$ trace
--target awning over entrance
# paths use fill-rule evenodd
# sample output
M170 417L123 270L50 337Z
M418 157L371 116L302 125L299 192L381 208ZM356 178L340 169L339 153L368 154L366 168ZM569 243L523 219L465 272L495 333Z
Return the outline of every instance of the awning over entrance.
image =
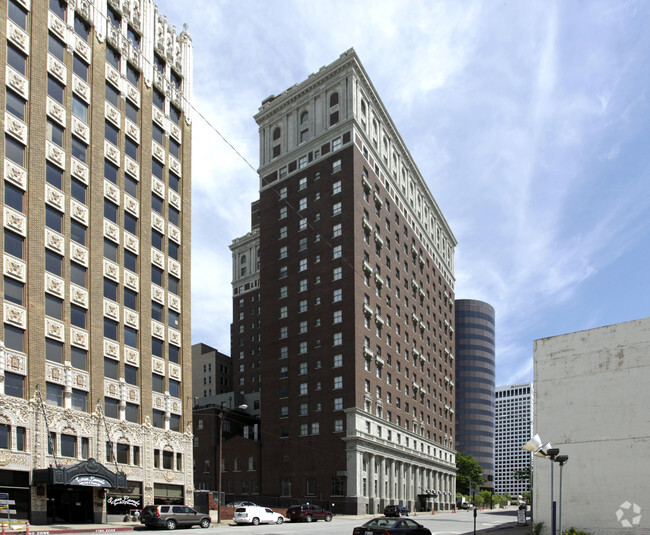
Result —
M52 485L72 485L90 487L117 488L127 488L127 482L126 474L123 472L112 472L103 465L92 458L73 466L67 466L58 468L52 467L45 469L38 469L33 471L33 483L44 483Z

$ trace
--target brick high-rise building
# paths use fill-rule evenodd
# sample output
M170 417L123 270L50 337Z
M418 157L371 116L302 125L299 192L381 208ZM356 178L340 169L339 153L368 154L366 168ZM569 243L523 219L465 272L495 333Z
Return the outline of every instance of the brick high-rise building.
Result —
M177 32L158 11L152 0L1 0L0 11L2 76L3 130L3 344L0 355L0 490L16 502L17 516L34 522L94 522L122 518L126 511L162 501L184 503L193 501L191 418L190 265L190 179L191 131L188 101L191 91L193 49L187 31Z
M260 494L308 501L325 500L340 512L376 513L389 503L403 503L410 507L448 509L455 502L453 311L455 237L354 51L349 50L332 63L279 95L265 99L256 117L260 134L260 200L253 205L253 232L233 243L233 361L235 388L240 394L261 390L262 474Z

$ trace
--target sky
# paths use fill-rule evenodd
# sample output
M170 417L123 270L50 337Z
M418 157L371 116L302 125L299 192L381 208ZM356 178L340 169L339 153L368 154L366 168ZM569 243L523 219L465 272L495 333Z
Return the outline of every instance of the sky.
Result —
M194 45L192 195L192 344L202 342L230 355L230 326L232 315L230 242L250 231L250 203L259 197L257 169L259 162L258 128L253 118L266 96L277 95L354 47L459 243L455 252L455 298L484 300L496 309L496 386L533 381L533 340L650 316L650 159L650 3L641 1L507 1L351 0L158 0L159 9L179 31L186 22Z

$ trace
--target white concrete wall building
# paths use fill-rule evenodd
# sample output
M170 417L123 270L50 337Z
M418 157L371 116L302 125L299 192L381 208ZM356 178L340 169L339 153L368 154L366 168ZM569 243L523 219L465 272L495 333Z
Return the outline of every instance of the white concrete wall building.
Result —
M537 340L534 345L534 406L535 430L544 442L548 442L570 457L563 471L563 497L562 528L567 529L572 526L595 535L640 535L650 532L650 479L648 475L648 454L650 450L650 388L650 317L605 327ZM551 533L551 462L535 456L534 477L535 521L545 522L544 533ZM559 466L555 463L555 499L559 506Z

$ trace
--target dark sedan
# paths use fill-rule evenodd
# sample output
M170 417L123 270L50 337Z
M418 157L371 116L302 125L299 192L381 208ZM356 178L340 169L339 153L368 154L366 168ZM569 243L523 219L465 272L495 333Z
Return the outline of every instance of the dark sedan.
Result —
M359 527L354 528L353 535L384 535L389 532L392 535L431 535L431 531L427 528L419 524L410 518L399 518L379 517L371 520Z

